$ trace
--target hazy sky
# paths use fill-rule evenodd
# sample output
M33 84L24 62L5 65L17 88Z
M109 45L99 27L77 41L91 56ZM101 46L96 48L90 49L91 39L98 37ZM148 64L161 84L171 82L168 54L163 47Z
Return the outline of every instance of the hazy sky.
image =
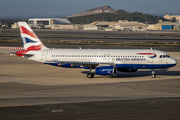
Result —
M90 9L102 6L108 5L114 9L123 9L129 12L139 12L151 14L155 15L172 14L180 14L180 0L0 0L0 18L12 18L14 17L19 18L24 18L28 16L33 17L61 17L71 15Z

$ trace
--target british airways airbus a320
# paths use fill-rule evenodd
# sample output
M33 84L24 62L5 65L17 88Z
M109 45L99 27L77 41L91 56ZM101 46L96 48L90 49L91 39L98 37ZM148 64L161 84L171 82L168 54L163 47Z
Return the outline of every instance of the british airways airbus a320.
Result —
M24 50L22 51L17 51L16 54L18 56L27 58L27 59L36 61L41 62L44 64L47 64L62 67L77 67L90 69L89 73L87 75L88 78L93 78L94 74L103 75L112 75L112 76L116 75L117 71L124 72L135 72L139 69L151 69L152 73L151 77L155 78L156 76L155 71L153 70L158 69L167 68L175 66L177 64L176 60L170 57L169 55L162 51L149 49L138 49L140 50L134 49L129 50L123 49L50 49L44 46L42 42L40 40L28 25L26 22L18 22L22 39L23 43Z

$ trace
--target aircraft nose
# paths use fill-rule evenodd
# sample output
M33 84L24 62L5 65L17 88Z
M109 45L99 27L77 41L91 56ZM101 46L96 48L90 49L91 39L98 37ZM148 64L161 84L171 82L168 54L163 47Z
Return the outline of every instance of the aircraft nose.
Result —
M172 64L175 66L177 63L177 61L176 60L172 58L170 62Z

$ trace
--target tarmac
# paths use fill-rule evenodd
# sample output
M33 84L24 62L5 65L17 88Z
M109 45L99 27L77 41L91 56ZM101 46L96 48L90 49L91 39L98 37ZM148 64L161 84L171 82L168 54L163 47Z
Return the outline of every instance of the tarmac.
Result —
M27 60L16 56L13 56L6 54L15 50L0 50L0 112L1 120L31 120L29 119L38 120L49 120L53 119L74 120L127 120L139 120L150 119L167 120L171 119L176 120L180 120L180 88L179 90L180 82L180 52L167 52L169 55L177 60L177 65L168 69L156 70L157 78L150 78L151 70L140 70L135 73L124 73L118 72L117 76L113 77L94 75L96 76L92 79L85 78L88 71L78 68L65 68L46 65L36 62Z

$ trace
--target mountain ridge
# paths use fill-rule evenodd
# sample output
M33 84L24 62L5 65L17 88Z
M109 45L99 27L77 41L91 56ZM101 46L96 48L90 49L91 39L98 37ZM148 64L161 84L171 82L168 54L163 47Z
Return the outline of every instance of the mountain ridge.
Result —
M65 17L68 18L75 17L84 16L91 15L105 13L115 13L119 11L125 11L121 9L117 10L112 9L110 6L106 5L107 6L103 6L91 9L78 13L70 16Z

